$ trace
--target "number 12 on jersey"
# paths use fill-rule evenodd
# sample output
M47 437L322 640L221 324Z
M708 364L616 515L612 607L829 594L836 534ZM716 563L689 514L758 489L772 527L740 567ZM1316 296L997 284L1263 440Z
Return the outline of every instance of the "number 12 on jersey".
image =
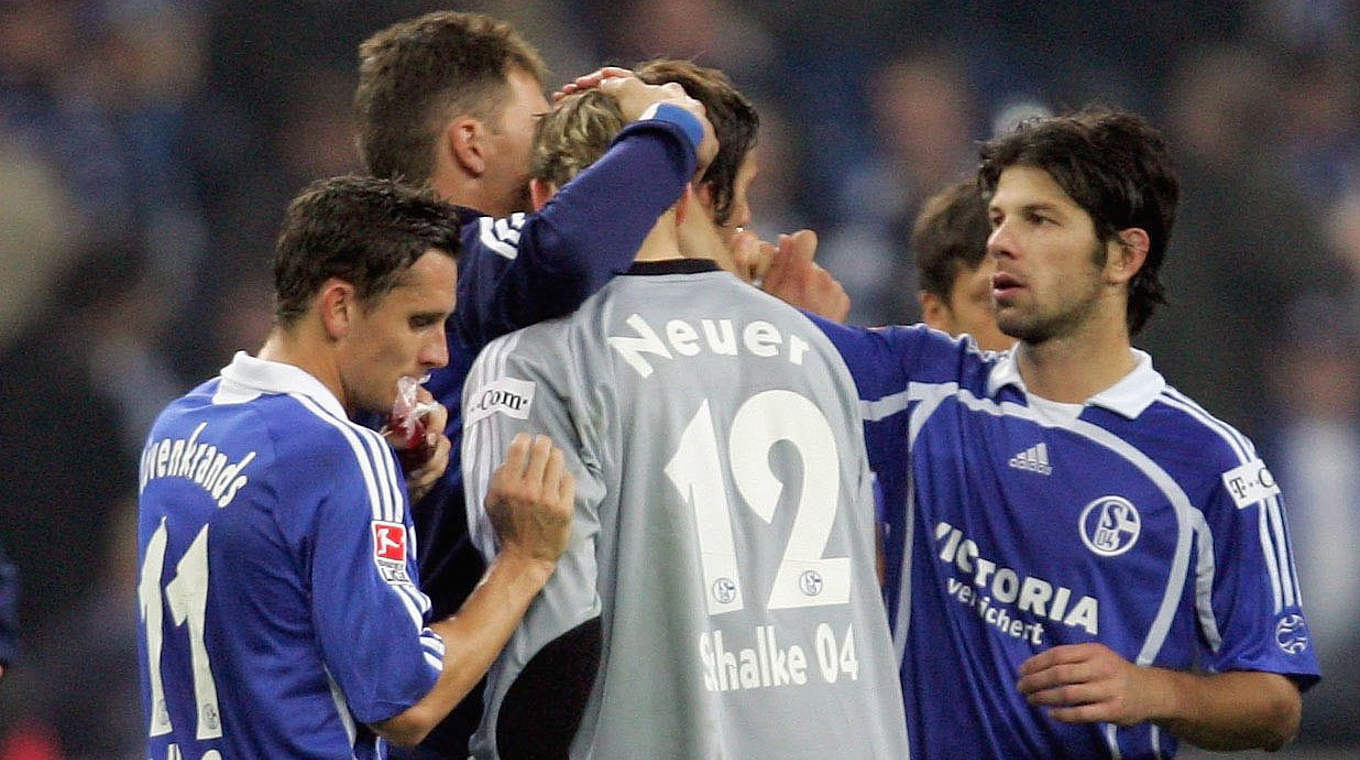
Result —
M766 610L848 604L850 588L850 558L824 556L838 509L840 464L835 436L823 412L803 395L785 389L760 392L743 402L732 420L728 437L729 468L723 468L710 403L705 399L682 433L678 447L664 471L694 512L709 615L742 610L745 605L732 526L733 516L725 482L728 472L745 504L767 525L773 521L783 486L768 465L770 447L781 440L790 442L802 460L803 475L793 523L766 605Z

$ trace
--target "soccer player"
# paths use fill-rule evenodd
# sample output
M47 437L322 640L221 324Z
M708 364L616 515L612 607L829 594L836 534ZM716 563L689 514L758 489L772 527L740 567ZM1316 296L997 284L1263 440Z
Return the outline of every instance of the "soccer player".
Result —
M527 186L534 115L549 110L541 86L546 71L539 55L509 24L484 15L443 11L400 22L373 35L360 46L359 82L355 96L361 156L371 173L431 187L445 201L458 206L463 228L457 310L447 327L449 365L433 373L427 388L449 411L448 433L456 451L462 436L461 394L469 365L487 341L512 330L569 312L616 273L624 270L660 214L675 202L698 167L710 161L718 147L701 105L674 88L643 87L639 81L616 78L604 86L617 94L629 122L607 154L568 186L545 208L529 214ZM462 472L456 459L429 493L412 508L420 545L422 588L431 598L435 616L456 610L481 575L481 558L467 541ZM478 689L424 745L436 754L462 754L481 713Z
M658 221L637 254L637 262L569 317L531 327L491 343L474 364L464 398L467 430L462 451L473 506L499 458L500 441L519 433L555 431L567 442L567 469L578 477L577 514L569 553L488 677L487 713L471 747L478 758L557 757L630 758L905 758L904 721L882 603L875 580L873 494L851 381L834 349L802 314L720 269L734 266L724 236L700 190L686 195ZM539 125L532 196L541 202L599 155L624 122L614 102L598 91L567 98ZM469 524L482 551L494 550L485 515L470 505ZM578 732L566 721L545 725L543 715L582 715Z
M1014 339L1002 333L996 324L991 282L997 264L986 254L990 229L986 206L975 180L970 179L948 186L927 200L915 222L911 237L911 244L921 285L919 296L924 324L956 337L967 334L984 350L1005 351L1015 343Z
M317 182L292 201L274 255L276 322L257 358L239 352L222 373L166 407L148 436L140 468L138 600L142 625L139 649L150 758L371 758L384 756L385 742L416 743L480 679L567 545L574 484L559 452L544 438L515 438L485 494L500 546L477 589L455 616L425 625L428 599L417 590L416 550L399 465L384 437L350 420L358 413L391 409L400 377L418 377L447 363L444 324L453 308L459 222L450 208L387 180L339 178ZM428 422L439 441L424 469L441 467L449 455L437 409Z
M1301 691L1319 678L1314 651L1302 612L1279 488L1249 441L1168 385L1130 341L1163 298L1159 276L1179 197L1163 139L1140 116L1092 110L1031 122L983 146L980 173L991 226L992 291L1000 330L1019 340L1014 352L987 354L921 326L866 330L819 323L843 354L858 385L871 461L883 489L889 517L887 592L908 715L913 758L1144 758L1172 756L1180 739L1209 749L1278 748L1296 733Z

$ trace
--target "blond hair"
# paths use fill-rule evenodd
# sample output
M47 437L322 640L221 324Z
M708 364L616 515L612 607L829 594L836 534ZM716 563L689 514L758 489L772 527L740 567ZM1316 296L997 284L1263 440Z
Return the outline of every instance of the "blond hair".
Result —
M604 155L615 137L624 127L625 121L617 99L597 90L589 90L565 98L550 112L539 118L535 129L531 176L560 188L582 171Z

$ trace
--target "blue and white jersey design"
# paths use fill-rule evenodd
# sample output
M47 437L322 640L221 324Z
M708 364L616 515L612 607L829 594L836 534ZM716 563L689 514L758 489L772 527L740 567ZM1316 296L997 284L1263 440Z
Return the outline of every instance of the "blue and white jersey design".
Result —
M1051 646L1099 641L1137 664L1209 671L1250 670L1284 673L1305 688L1317 680L1318 668L1301 606L1280 491L1248 440L1166 384L1141 351L1135 371L1082 405L1055 404L1027 394L1012 355L980 352L970 340L953 340L922 325L866 330L817 321L845 357L858 386L870 459L884 493L887 572L885 589L902 676L913 758L1001 757L1166 758L1175 754L1176 740L1149 723L1123 729L1107 724L1068 725L1027 704L1015 686L1020 663Z
M381 743L364 725L385 720L412 706L432 688L442 669L443 641L423 624L430 602L416 587L415 540L406 504L405 485L389 446L377 433L351 422L336 398L317 379L296 367L238 354L222 374L169 405L152 428L141 460L139 519L139 648L144 713L148 719L149 758L331 758L356 760L385 756Z

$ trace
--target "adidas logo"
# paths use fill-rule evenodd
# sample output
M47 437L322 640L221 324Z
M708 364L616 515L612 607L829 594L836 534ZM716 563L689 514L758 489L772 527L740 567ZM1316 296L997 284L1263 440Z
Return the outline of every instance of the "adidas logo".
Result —
M1046 444L1040 443L1022 452L1018 453L1009 460L1008 465L1013 468L1030 471L1047 476L1051 474L1052 468L1049 463Z

